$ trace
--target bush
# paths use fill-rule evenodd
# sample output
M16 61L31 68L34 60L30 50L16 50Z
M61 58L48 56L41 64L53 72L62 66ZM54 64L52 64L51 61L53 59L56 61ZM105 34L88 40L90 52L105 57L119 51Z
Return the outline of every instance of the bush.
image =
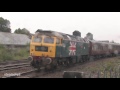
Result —
M0 61L12 60L13 58L13 54L12 56L10 52L8 52L8 51L4 46L0 45Z
M4 47L3 45L0 45L0 61L14 60L27 59L29 55L29 51L28 53L29 48L29 44L27 45L25 46L27 47L21 48L9 49Z

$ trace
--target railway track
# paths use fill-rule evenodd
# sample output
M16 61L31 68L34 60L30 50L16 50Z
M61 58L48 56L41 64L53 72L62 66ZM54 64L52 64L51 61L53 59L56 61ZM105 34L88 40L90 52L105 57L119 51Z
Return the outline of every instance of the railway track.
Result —
M24 59L22 60L18 60L12 61L0 62L0 71L10 70L15 69L17 69L25 67L30 67L30 61L28 59Z
M2 62L0 62L0 67L2 65L15 64L28 62L30 61L27 59L23 59L21 60L15 60L13 61L9 60Z
M36 78L39 77L37 78L42 77L44 77L42 76L52 74L52 71L48 72L50 71L46 72L43 72L43 71L39 73L36 73L37 69L33 69L31 70L20 73L19 73L18 77L17 75L13 75L7 76L5 77L5 76L1 78ZM60 69L56 69L53 73L55 72L56 73L60 71L61 72L62 72L66 70L74 67L75 66L79 66L85 64L89 62L95 62L93 61L88 61L86 62L74 64L74 66L67 67L63 67ZM14 67L12 67L12 65L8 65L5 67L3 67L5 71L6 68L10 68L10 66L12 70L12 68L17 68L15 69L22 67L26 67L24 66L28 67L31 65L29 64L28 66L28 63L23 63L21 64L17 65L19 64L14 64ZM100 59L94 61L103 60L107 58L105 58L102 58ZM41 68L42 71L44 68ZM1 71L1 66L0 69ZM111 58L111 57L110 56L110 58ZM109 58L108 57L108 59L109 59Z
M21 68L24 67L30 67L30 63L21 63L19 64L14 64L6 65L2 66L4 65L0 66L0 71L8 70Z

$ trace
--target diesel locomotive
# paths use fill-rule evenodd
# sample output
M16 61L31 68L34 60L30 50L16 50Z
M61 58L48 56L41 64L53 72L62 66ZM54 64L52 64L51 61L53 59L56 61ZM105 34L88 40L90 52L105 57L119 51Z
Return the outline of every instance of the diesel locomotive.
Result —
M75 31L74 30L73 35L65 34L60 32L52 31L44 31L40 30L42 31L36 32L36 33L32 38L30 44L30 54L29 59L31 59L31 65L35 68L41 69L39 68L44 67L46 68L44 69L54 69L60 66L67 66L72 65L76 63L80 63L84 62L88 60L105 57L111 56L115 56L119 54L120 52L120 44L112 43L99 42L94 40L90 40L80 37L82 36L78 33L76 34L77 31Z

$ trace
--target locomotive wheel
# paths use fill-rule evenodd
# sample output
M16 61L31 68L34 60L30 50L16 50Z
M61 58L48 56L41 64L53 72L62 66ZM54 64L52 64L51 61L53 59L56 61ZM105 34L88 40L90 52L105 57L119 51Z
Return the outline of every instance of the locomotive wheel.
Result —
M87 60L88 62L90 58L88 57L90 56L87 56Z
M53 60L51 64L51 66L54 68L52 69L56 69L58 64L57 61L58 60Z
M45 71L51 71L52 70L52 66L49 64L45 66Z
M62 65L58 65L57 68L60 72L61 71L63 66Z
M94 56L90 56L90 61L94 61Z
M69 60L66 61L66 62L66 63L69 68L70 64Z
M77 63L80 63L81 57L79 55L77 58Z
M31 61L30 65L35 68L37 68L36 62L32 61Z
M63 62L63 66L66 67L68 66L69 62L68 60L67 60Z
M80 61L85 62L85 56L82 56L82 60Z
M49 64L45 66L45 71L53 71L58 67L51 64Z

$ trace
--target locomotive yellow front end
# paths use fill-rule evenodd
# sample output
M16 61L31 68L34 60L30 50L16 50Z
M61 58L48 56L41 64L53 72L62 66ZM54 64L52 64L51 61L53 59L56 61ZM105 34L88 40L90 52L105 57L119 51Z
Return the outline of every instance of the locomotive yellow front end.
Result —
M53 59L55 56L55 48L56 50L55 43L55 37L46 35L34 35L31 40L30 47L30 57L28 57L32 59L31 65L35 68L45 67L50 65L51 64Z

